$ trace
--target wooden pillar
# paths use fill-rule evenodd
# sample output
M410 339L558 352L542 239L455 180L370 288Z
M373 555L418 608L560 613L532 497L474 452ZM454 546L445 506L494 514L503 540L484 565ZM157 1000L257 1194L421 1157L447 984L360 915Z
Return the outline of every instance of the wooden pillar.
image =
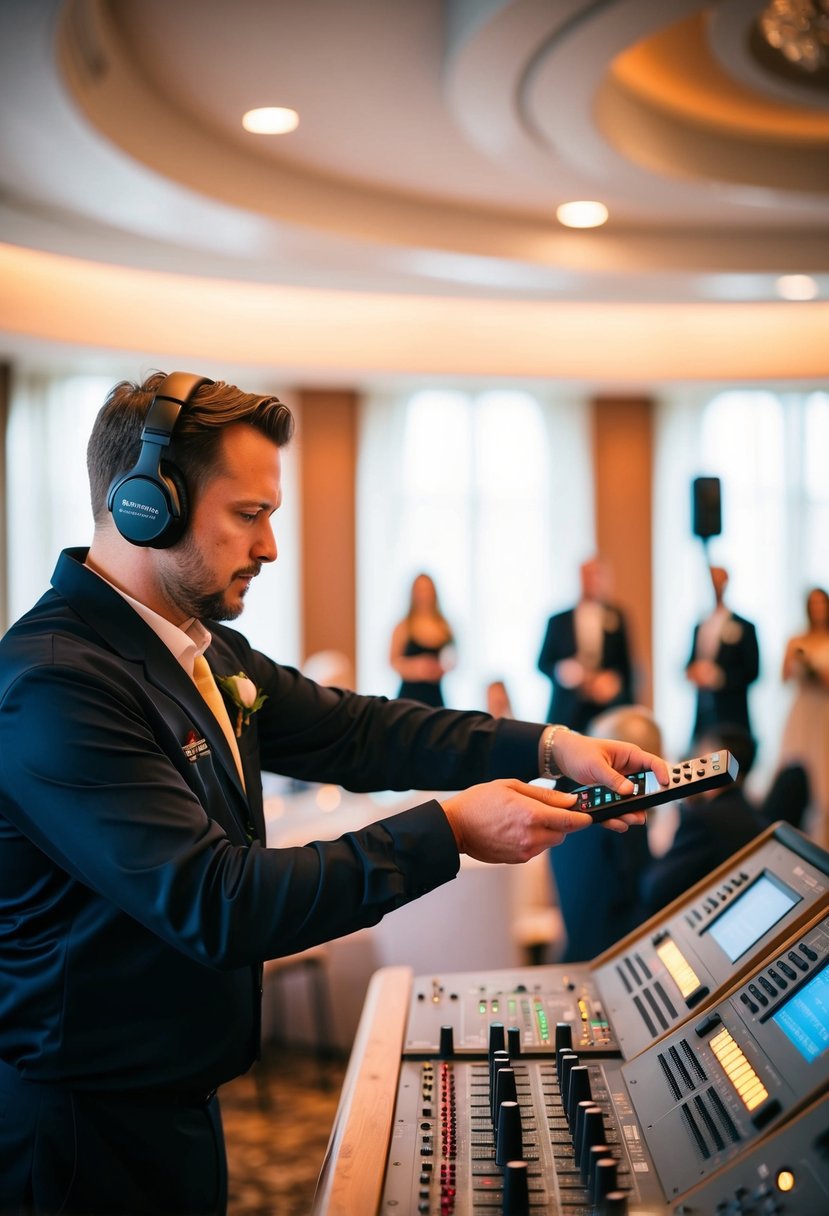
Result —
M610 565L613 577L614 598L625 610L628 617L637 681L637 696L642 703L652 707L652 575L653 401L647 397L602 397L593 400L593 430L597 553Z
M344 653L356 670L356 526L355 493L357 450L357 395L351 391L302 390L298 393L299 415L298 448L300 468L302 616L301 641L303 657L329 648Z

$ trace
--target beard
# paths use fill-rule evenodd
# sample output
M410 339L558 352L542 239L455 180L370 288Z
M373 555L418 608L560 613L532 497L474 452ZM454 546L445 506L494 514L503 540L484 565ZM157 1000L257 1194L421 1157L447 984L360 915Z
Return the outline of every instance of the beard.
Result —
M167 598L189 617L218 621L235 620L242 612L245 605L241 602L248 588L240 591L240 602L236 604L227 602L227 587L220 589L215 588L215 577L190 537L186 536L174 549L177 560L175 567L161 572L162 587ZM262 567L257 565L234 572L232 578L256 576Z

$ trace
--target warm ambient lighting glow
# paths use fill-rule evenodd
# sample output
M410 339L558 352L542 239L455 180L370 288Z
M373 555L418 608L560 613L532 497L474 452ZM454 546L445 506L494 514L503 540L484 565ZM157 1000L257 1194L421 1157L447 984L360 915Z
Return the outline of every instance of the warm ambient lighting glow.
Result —
M807 275L793 274L779 277L776 281L776 291L782 299L794 301L803 301L815 299L819 293L819 288L816 280Z
M605 205L597 201L582 200L565 203L557 208L556 215L559 222L565 226L575 228L591 228L600 226L608 220L608 210Z
M340 789L336 786L328 784L320 787L316 794L315 801L320 810L326 813L330 813L338 808L342 799Z
M260 134L288 134L299 126L299 116L295 110L283 107L262 107L247 111L243 116L242 121L243 127L250 132Z

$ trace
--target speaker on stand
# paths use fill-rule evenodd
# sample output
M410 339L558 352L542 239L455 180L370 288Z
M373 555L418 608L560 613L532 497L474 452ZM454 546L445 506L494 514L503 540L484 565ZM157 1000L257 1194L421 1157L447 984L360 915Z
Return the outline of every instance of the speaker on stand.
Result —
M722 530L721 486L719 477L700 476L694 479L692 486L692 522L693 534L702 540L706 557L706 562L710 569L710 562L708 554L708 543L711 537L720 535Z

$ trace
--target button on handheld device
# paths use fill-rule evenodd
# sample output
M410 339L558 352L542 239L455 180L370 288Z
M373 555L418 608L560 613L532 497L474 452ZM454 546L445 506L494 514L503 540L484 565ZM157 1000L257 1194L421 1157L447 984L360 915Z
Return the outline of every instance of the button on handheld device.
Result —
M621 795L600 785L578 787L571 791L577 795L576 810L589 813L597 823L633 811L645 809L674 799L690 797L705 791L730 784L736 779L739 771L738 763L731 753L725 749L676 764L669 768L669 785L661 785L651 771L645 771L627 775L635 787L633 794Z

